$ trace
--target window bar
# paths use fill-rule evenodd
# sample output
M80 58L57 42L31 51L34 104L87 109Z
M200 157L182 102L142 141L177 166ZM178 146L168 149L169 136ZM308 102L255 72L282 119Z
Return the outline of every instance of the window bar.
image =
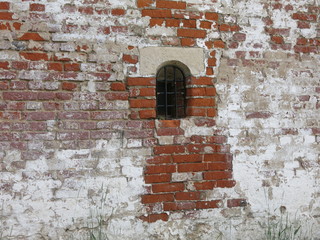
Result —
M174 67L174 91L175 99L174 103L175 107L175 114L174 118L177 118L177 111L178 111L177 107L178 103L177 98L177 83L176 74L177 68Z
M167 69L168 68L164 67L164 76L165 80L164 78L165 82L165 119L167 119L168 115L168 111L167 107L168 109L167 103L167 99L168 95L167 90Z

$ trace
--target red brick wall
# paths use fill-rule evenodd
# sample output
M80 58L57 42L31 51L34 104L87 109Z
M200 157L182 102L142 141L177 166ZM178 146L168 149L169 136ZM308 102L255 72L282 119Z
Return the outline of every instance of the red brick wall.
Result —
M102 20L98 26L83 25L65 21L51 26L41 27L38 22L50 23L53 18L45 4L29 2L29 10L22 12L15 12L11 2L0 2L0 31L5 40L1 43L0 78L0 146L1 151L15 150L21 152L21 158L8 163L0 162L1 171L6 172L24 170L27 162L41 158L52 159L56 150L63 149L89 149L95 147L98 140L103 140L122 137L129 141L138 141L141 148L152 148L151 158L145 159L144 178L147 187L140 199L148 211L141 219L151 222L161 219L168 220L170 213L177 211L192 211L201 209L241 207L246 204L244 199L224 199L220 197L208 199L208 192L218 188L233 188L236 183L233 178L232 154L225 135L216 125L215 117L219 114L215 84L222 53L226 50L232 50L234 55L223 56L227 61L228 66L251 66L263 64L269 68L276 69L280 62L272 61L267 62L263 59L262 46L257 43L254 47L257 51L246 51L242 44L246 39L246 33L236 21L227 21L226 15L217 12L192 10L193 4L183 1L137 0L137 5L134 9L139 11L142 17L148 17L148 28L163 26L174 30L177 35L168 37L158 36L143 36L150 44L156 42L156 46L199 47L204 48L205 60L205 69L202 75L187 78L187 118L179 120L156 120L155 76L139 76L139 43L122 44L122 52L113 59L103 62L94 57L100 54L113 56L112 47L105 53L99 53L96 40L81 41L87 31L94 29L96 34L105 39L115 39L117 35L128 36L139 35L116 19L122 16L130 17L128 9L101 7L97 8L89 1L82 1L82 5L65 4L60 10L65 14L79 14L88 18L93 17L107 17L113 23L106 26ZM271 18L267 17L263 19L266 25L265 31L270 37L269 45L271 50L280 50L299 58L300 54L318 54L320 42L318 37L297 37L296 41L287 38L291 29L275 27ZM310 29L316 25L320 7L309 5L308 11L292 12L291 16L299 29ZM214 129L213 134L185 134L185 121L195 128ZM273 115L267 111L254 111L245 113L245 119L266 119ZM292 11L292 6L274 3L271 8ZM31 141L38 141L42 147L36 149L29 146ZM300 95L298 101L305 102L309 101L310 95ZM173 140L169 143L160 142L159 138L171 136ZM211 37L211 33L227 34L226 40L219 37ZM74 33L79 34L80 39L74 40L70 37ZM313 128L313 135L319 135L319 128ZM90 91L90 85L94 81L94 91ZM125 71L126 77L118 76ZM319 86L314 92L319 93ZM124 69L118 70L120 64Z

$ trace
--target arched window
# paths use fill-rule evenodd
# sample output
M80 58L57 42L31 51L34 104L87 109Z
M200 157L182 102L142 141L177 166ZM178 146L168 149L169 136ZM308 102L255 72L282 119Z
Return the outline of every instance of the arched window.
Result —
M156 87L157 109L157 118L162 119L173 119L185 117L185 87L185 76L183 72L179 67L172 65L166 65L161 67L157 73L156 80Z

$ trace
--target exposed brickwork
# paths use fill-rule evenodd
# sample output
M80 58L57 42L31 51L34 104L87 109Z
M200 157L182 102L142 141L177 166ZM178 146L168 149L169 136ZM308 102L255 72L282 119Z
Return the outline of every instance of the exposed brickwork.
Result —
M300 210L302 216L313 216L315 236L319 236L319 150L320 137L319 116L320 103L319 68L320 31L319 20L320 7L310 1L279 0L265 1L230 1L124 0L118 1L96 0L63 1L49 0L38 1L17 0L0 2L0 233L3 238L22 239L81 239L91 226L92 209L101 208L100 195L106 192L103 222L111 239L218 239L222 231L226 239L263 238L263 216L268 216L265 200L266 194L276 208L285 203L289 214ZM186 65L186 118L170 120L156 119L156 67L152 74L142 74L142 48L162 47L169 49L200 49L203 59L197 70Z

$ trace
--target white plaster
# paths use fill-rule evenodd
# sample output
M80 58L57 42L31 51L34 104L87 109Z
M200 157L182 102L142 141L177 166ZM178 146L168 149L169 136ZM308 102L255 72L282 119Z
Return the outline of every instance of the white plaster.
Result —
M140 74L145 75L155 75L160 65L166 62L173 61L179 61L185 65L189 68L192 75L198 75L204 71L204 54L203 49L197 48L190 48L168 47L149 47L140 49Z

